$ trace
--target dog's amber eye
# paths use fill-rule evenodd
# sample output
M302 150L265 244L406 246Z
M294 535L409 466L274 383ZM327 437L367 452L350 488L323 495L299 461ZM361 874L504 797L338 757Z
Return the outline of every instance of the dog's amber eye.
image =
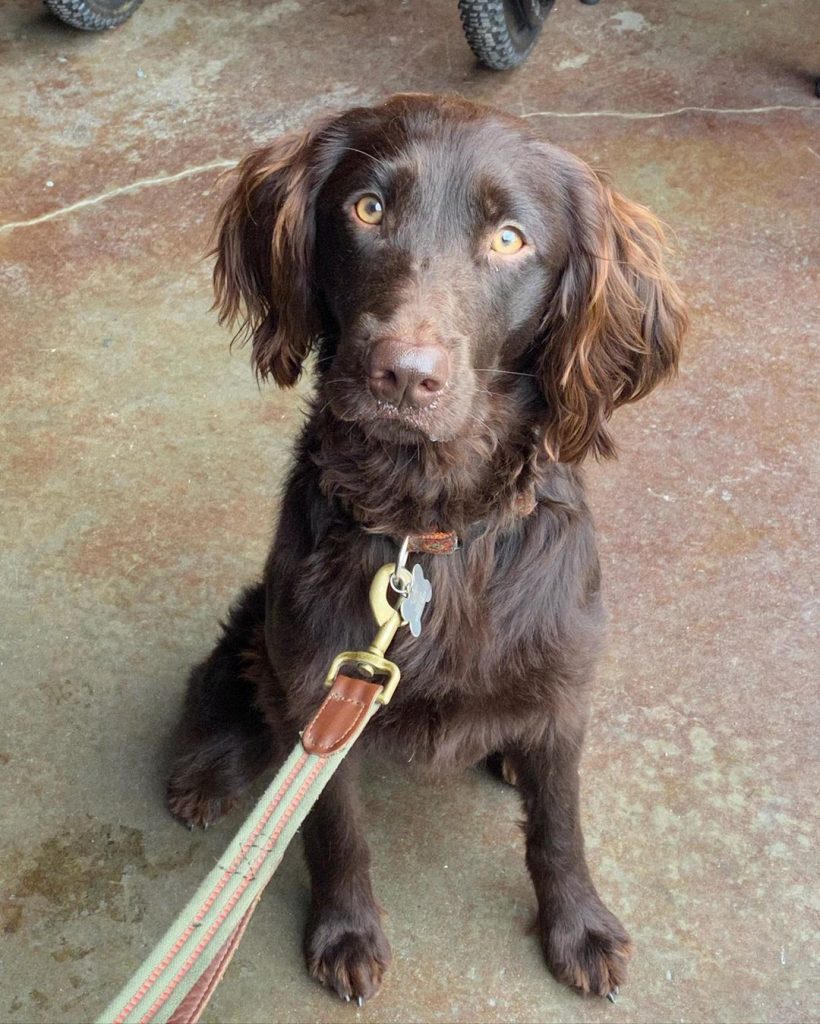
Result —
M355 213L359 220L368 225L376 225L382 222L384 210L381 200L376 196L372 194L366 194L357 200L354 206Z
M516 253L522 249L525 244L525 240L521 232L517 229L511 226L507 225L498 230L493 237L491 243L491 247L493 251L502 255L511 255Z

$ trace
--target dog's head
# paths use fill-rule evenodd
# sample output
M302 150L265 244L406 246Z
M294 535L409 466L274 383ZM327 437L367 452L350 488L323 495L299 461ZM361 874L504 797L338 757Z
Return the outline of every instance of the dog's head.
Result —
M606 424L615 407L644 395L675 368L685 323L682 301L662 266L663 237L656 220L646 209L622 198L577 158L536 138L523 121L461 100L401 94L374 108L358 108L324 119L302 133L288 135L245 158L219 216L215 285L221 321L244 320L258 373L286 386L294 383L311 348L318 347L322 395L337 418L358 423L370 435L394 444L447 441L482 428L496 403L516 398L535 416L545 448L556 460L577 461L590 451L605 455L614 451Z

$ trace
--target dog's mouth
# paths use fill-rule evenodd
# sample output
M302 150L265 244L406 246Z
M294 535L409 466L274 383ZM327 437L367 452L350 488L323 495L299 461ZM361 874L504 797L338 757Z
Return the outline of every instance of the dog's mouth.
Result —
M326 405L335 417L343 422L356 423L367 437L398 444L414 444L420 441L435 443L452 439L456 434L454 418L448 411L448 397L446 388L431 402L422 408L409 404L397 405L377 399L367 390L351 382L338 379L327 383Z
M354 419L367 435L383 441L402 442L415 442L421 439L434 443L444 439L445 432L437 423L436 409L438 402L422 409L409 406L405 408L374 399L367 399L367 408L358 410L351 416L349 412L341 414L339 418L349 420Z
M442 437L443 431L435 424L437 401L424 409L395 407L389 403L376 401L375 410L368 418L360 420L371 435L383 440L400 442L418 440L421 436L427 441L435 443L448 438Z

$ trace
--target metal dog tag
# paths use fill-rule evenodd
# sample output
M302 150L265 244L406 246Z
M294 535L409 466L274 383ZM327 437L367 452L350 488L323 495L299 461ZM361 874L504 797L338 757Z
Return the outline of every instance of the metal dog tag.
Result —
M406 590L398 604L398 609L400 614L409 627L411 634L417 638L421 632L421 619L427 604L432 599L432 587L429 580L425 577L421 565L417 563L413 567L410 580L406 583Z

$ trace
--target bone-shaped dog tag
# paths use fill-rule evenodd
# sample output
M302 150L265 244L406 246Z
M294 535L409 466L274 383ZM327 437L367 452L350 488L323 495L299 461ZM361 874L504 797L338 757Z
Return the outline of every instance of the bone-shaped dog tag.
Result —
M408 624L411 633L415 638L421 634L421 619L427 604L432 599L432 587L429 580L425 576L420 564L415 564L412 570L411 579L407 585L407 591L398 603L398 609L404 621Z

